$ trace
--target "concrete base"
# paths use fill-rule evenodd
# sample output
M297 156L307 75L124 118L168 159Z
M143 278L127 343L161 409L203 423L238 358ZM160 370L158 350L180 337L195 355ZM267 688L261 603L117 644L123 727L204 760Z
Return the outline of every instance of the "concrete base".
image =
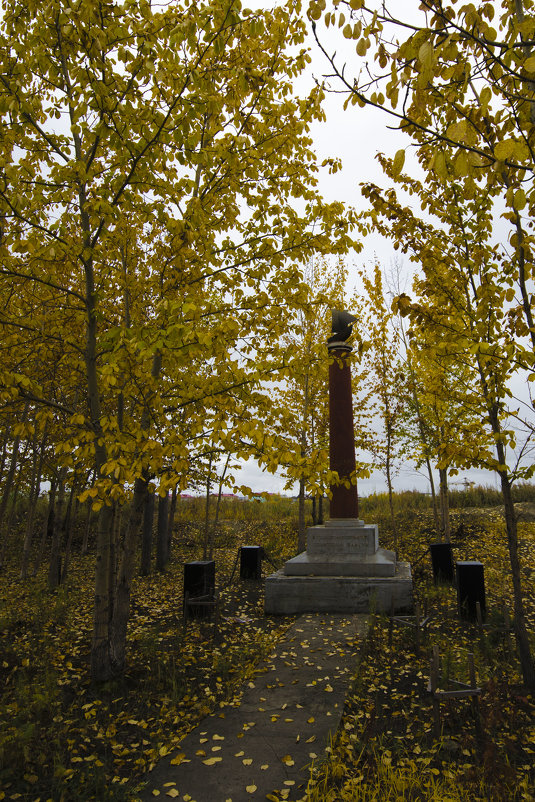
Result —
M265 612L269 615L291 615L309 612L356 613L366 613L374 610L378 612L390 612L393 604L394 612L410 614L413 609L412 582L410 563L397 562L394 576L287 576L282 569L267 577L265 588Z

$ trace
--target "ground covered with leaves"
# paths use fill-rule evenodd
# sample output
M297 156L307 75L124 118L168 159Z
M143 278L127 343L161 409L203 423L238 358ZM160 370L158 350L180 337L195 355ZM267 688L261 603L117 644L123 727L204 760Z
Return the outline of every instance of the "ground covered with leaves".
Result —
M414 619L391 621L385 616L374 616L368 638L361 646L353 689L349 697L339 735L324 761L317 766L309 785L307 798L312 802L332 802L336 800L434 800L444 802L459 800L498 802L535 799L535 697L523 686L512 633L505 628L504 606L512 611L512 597L501 510L469 511L454 516L456 534L454 560L480 560L484 565L488 617L484 627L459 619L455 587L434 585L428 556L418 562L418 554L426 554L429 532L426 514L419 515L419 524L410 535L405 527L401 550L415 563L415 593L425 625L417 632ZM428 687L431 668L431 651L437 644L440 656L439 690L459 688L455 683L469 683L468 654L473 654L480 697L444 699L440 700L438 722ZM535 633L535 597L531 579L535 563L535 523L519 523L529 633Z
M297 538L290 522L240 523L222 527L215 554L221 613L217 622L192 622L184 629L182 618L183 562L200 558L200 529L180 524L173 561L165 573L135 580L128 644L128 670L123 678L97 687L88 680L92 609L93 558L74 556L68 583L51 596L47 590L44 574L22 584L14 567L0 575L0 799L43 800L133 800L145 773L160 758L173 750L186 733L211 711L235 701L260 660L269 652L293 619L270 619L263 616L262 586L240 582L234 569L238 546L258 542L266 546L278 564L291 555ZM427 545L435 539L428 512L401 511L397 521L400 558L412 562L416 597L426 624L419 633L404 622L377 615L356 656L355 678L338 738L314 768L306 798L312 802L343 800L486 800L493 802L534 799L535 699L522 685L513 636L504 630L503 605L513 611L502 513L498 507L492 511L468 510L453 514L454 559L484 562L488 618L484 629L458 619L455 588L434 586ZM467 698L441 701L438 732L428 687L431 649L436 643L440 654L440 688L468 680L468 654L473 652L480 695L477 704ZM535 565L535 522L520 522L521 558L530 632L535 633L535 602L532 578ZM387 518L379 520L381 545L392 546Z
M93 557L74 558L67 584L52 595L47 592L45 574L21 584L14 569L5 571L0 578L0 799L41 800L125 800L135 798L135 789L150 766L176 746L187 732L212 710L233 701L261 658L267 654L291 621L264 618L262 584L241 582L236 568L237 544L255 542L259 527L245 523L224 531L216 552L216 589L220 600L218 620L182 624L183 562L201 558L196 528L181 527L172 563L165 573L135 580L128 644L128 668L123 678L99 686L91 684L88 674L92 621ZM278 525L274 538L296 539L284 526Z

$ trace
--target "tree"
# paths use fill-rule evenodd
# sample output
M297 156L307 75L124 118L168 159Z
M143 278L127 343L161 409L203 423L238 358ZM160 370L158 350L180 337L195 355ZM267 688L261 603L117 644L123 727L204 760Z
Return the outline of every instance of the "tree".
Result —
M16 359L2 372L2 400L11 403L19 398L65 415L64 435L55 445L61 467L95 469L95 482L81 494L99 512L91 669L94 679L107 679L123 670L136 537L151 476L161 492L187 481L189 441L202 432L205 406L233 409L242 393L279 367L258 344L283 328L278 309L283 300L290 310L303 300L298 266L318 250L345 250L350 243L351 214L341 215L341 204L324 204L314 188L317 166L306 134L312 120L322 115L320 89L303 99L292 97L291 82L309 59L301 47L305 29L293 4L265 12L242 12L239 1L178 3L159 11L146 2L120 4L109 0L53 0L47 4L6 0L0 31L2 137L0 141L1 293L8 304L1 323ZM43 365L36 373L27 372L25 358L38 347ZM114 506L132 501L122 526L114 526ZM53 396L49 375L57 364L62 397ZM174 424L188 411L186 437Z
M358 292L352 306L359 316L359 328L365 338L366 345L362 364L364 380L358 388L360 397L357 408L365 409L368 417L367 434L367 447L373 455L375 466L383 472L386 479L395 550L397 550L397 531L393 503L393 480L399 469L401 460L407 456L407 429L408 425L406 380L400 333L396 326L396 318L389 309L380 266L376 262L371 278L363 269L359 273L363 291Z
M347 278L347 269L340 258L333 264L324 259L318 258L309 261L304 274L307 296L306 303L300 312L290 333L283 337L283 344L287 357L288 368L284 382L275 390L271 419L270 466L274 469L277 465L276 452L284 454L282 462L289 488L297 481L299 485L298 540L297 549L302 552L306 547L305 501L307 493L322 498L326 491L324 483L328 467L328 419L328 357L326 343L330 333L331 309L345 309L345 289Z
M495 470L501 482L513 586L516 635L525 684L534 685L535 673L526 627L518 551L517 529L511 490L515 479L532 477L534 466L514 460L514 452L519 434L512 425L514 419L530 432L529 420L523 421L518 408L512 404L511 379L517 372L531 370L524 360L525 348L518 340L513 317L507 307L512 269L506 256L492 242L492 197L486 194L472 199L459 181L444 185L437 181L428 180L425 185L406 176L397 175L398 182L416 194L438 223L423 221L399 202L394 189L384 192L373 186L366 187L365 192L374 204L370 216L381 231L390 236L421 265L422 274L414 279L415 302L403 293L395 301L395 308L410 318L415 343L424 343L426 359L450 370L452 365L460 366L455 371L457 382L453 389L456 407L464 410L464 415L456 417L456 425L462 436L450 440L444 437L440 445L439 464L460 467L478 466ZM393 161L382 160L389 175L394 176Z

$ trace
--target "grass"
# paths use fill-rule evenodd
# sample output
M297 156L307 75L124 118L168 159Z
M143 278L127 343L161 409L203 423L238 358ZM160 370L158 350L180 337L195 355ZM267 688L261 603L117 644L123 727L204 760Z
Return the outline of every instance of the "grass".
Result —
M133 800L148 768L177 745L188 730L211 711L233 701L258 662L287 628L290 621L264 618L262 587L230 579L238 544L263 544L278 565L295 552L297 508L288 500L286 514L258 502L244 505L235 521L226 507L216 539L217 582L221 600L220 623L192 622L185 631L182 625L182 563L200 557L202 527L184 518L178 520L173 562L165 574L135 579L128 642L128 669L122 679L96 687L87 679L91 630L93 558L74 554L67 584L51 596L46 589L46 570L29 582L19 583L15 531L11 559L0 580L0 799L40 800ZM400 557L414 562L415 594L422 608L426 605L432 617L418 650L411 630L396 623L390 636L388 619L378 615L367 639L361 644L354 684L338 736L310 779L308 796L311 801L350 800L532 800L535 702L523 687L514 648L497 628L480 633L475 626L458 620L454 588L433 586L426 547L435 539L428 507L409 508L407 496L397 500ZM498 507L475 511L466 509L453 512L453 529L463 526L455 558L484 561L489 623L500 625L503 600L512 609L502 517ZM443 679L467 679L467 652L473 650L481 688L480 727L476 727L472 706L464 699L441 704L441 736L434 734L432 702L426 690L431 650L435 642L440 647ZM524 568L529 630L535 633L535 605L530 573L535 563L535 523L520 523L521 556ZM363 510L363 517L379 522L381 545L390 547L389 513L378 506L375 516Z

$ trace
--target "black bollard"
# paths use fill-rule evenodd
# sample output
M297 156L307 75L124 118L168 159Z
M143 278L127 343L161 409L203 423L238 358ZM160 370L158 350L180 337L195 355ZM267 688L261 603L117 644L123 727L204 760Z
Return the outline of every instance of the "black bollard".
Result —
M184 564L184 598L188 593L189 601L189 607L188 614L194 617L201 618L211 615L211 608L206 602L213 601L215 596L215 560L208 560L206 561L192 561ZM203 601L204 604L195 605L196 598Z
M263 550L262 547L256 546L242 546L240 549L240 578L247 580L261 580L261 562L263 554Z
M478 601L480 605L482 619L485 620L486 608L484 577L484 567L482 563L477 561L464 561L456 563L457 594L458 602L458 606L460 617L466 620L475 621L477 618L477 609L476 605Z
M454 578L454 567L452 549L451 543L438 542L430 545L431 558L432 562L433 577L435 585L443 583L446 584L453 584Z

